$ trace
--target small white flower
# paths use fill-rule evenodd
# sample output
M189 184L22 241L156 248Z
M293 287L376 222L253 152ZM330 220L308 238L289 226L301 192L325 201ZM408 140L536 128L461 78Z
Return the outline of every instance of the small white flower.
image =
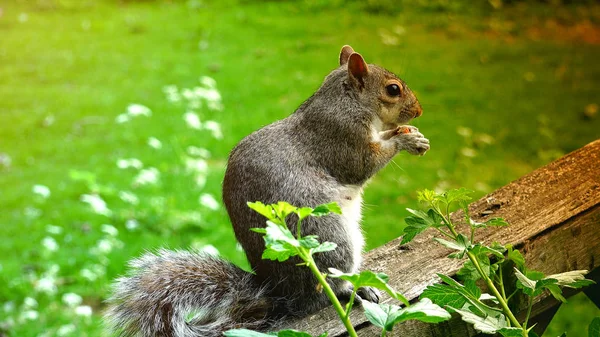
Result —
M128 229L126 230L132 231L138 228L139 226L139 224L137 220L135 219L130 219L126 221L125 226Z
M0 167L8 168L10 167L12 163L12 159L9 155L4 153L0 153Z
M14 311L16 307L14 302L12 301L8 301L3 304L3 309L5 313L10 313Z
M457 134L458 134L463 137L467 138L472 136L473 133L471 128L460 126L458 127L457 128Z
M116 164L118 168L123 169L131 168L140 169L143 167L143 163L139 159L135 158L130 158L128 159L118 159Z
M38 184L35 184L32 189L33 193L38 195L45 199L49 197L51 194L51 193L50 189L46 186Z
M216 81L212 78L208 76L202 76L199 78L199 82L203 85L209 88L216 88Z
M46 227L46 232L48 232L50 234L58 235L62 233L63 232L63 228L62 227L49 224Z
M45 293L51 295L55 294L57 291L56 280L54 276L50 275L46 275L44 276L38 280L34 287L37 292Z
M174 85L169 85L164 87L163 88L163 92L166 96L168 101L172 103L177 103L181 101L181 97L176 86Z
M99 276L91 270L86 268L85 268L80 271L80 275L84 278L92 282L96 280Z
M97 242L97 246L95 247L99 253L103 254L107 254L111 252L113 248L113 242L109 241L111 240L104 239L102 239Z
M195 146L188 146L186 150L189 155L192 156L199 156L205 158L210 158L211 154L210 151L204 148L200 148Z
M202 125L201 121L196 113L189 111L191 112L186 112L183 116L184 120L188 126L189 127L193 129L201 129Z
M185 88L182 90L182 94L185 99L190 100L191 100L195 98L195 94L194 93L191 89Z
M147 144L151 147L155 149L161 149L162 147L162 142L158 139L154 137L150 137L147 142Z
M81 195L80 199L81 201L90 205L95 213L107 216L111 216L112 212L107 206L106 202L99 196L95 194L83 194L85 195Z
M127 108L127 113L131 116L151 116L152 112L149 108L143 105L139 104L130 104Z
M208 171L208 164L205 159L186 158L185 162L186 170L187 172L194 173L207 173Z
M24 300L24 306L26 309L35 308L38 306L38 303L34 298L30 297L26 297Z
M200 249L200 251L210 255L213 256L219 256L220 253L218 249L212 245L209 244L204 246Z
M218 139L222 139L223 135L221 129L220 124L215 121L209 120L204 123L204 129L211 131L212 134L214 138Z
M216 199L210 194L206 193L205 193L200 196L199 201L201 205L208 208L212 210L218 210L220 206Z
M124 114L120 114L115 118L115 122L119 124L122 124L127 122L131 120L131 118L129 114L123 113Z
M68 306L72 307L76 307L82 303L82 297L79 295L75 293L65 293L62 297L62 302Z
M473 148L465 147L460 150L461 154L466 157L472 158L477 156L477 153Z
M53 252L58 250L59 246L55 239L51 237L45 237L42 241L42 246L46 249L51 252Z
M79 316L88 317L89 317L92 315L92 311L93 312L91 307L86 305L80 305L75 308L75 314Z
M139 203L139 198L134 193L127 191L120 191L119 194L119 198L123 201L130 204L134 205L138 205Z
M21 319L24 320L33 321L38 319L39 318L39 314L37 311L33 310L26 310L21 313Z
M57 336L62 337L72 335L76 332L76 326L73 324L67 324L62 326L57 330L56 334Z
M101 231L113 237L118 235L118 229L113 226L109 224L105 224L101 225Z
M201 189L205 186L207 181L207 177L205 175L199 174L194 177L194 179L196 186L200 189Z
M159 179L160 173L157 169L153 167L149 167L149 168L141 170L138 175L134 178L134 184L137 185L144 185L155 184L157 183Z
M28 21L29 17L27 13L22 12L22 13L19 14L18 19L19 22L23 23Z

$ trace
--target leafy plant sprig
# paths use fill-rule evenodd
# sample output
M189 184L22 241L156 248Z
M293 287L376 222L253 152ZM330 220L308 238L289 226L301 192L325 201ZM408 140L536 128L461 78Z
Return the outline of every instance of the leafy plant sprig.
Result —
M328 215L332 213L341 214L341 208L335 203L331 203L320 205L314 208L306 207L296 207L284 202L267 205L260 202L249 202L247 206L267 218L266 227L262 228L253 228L252 231L262 234L265 241L265 249L261 258L282 262L296 256L302 260L298 267L308 267L318 280L319 286L328 297L342 322L351 337L356 337L357 334L350 320L350 315L358 289L369 286L385 291L393 298L403 303L406 307L390 304L376 304L366 301L362 301L366 317L375 325L383 329L381 336L385 336L387 331L391 331L394 325L400 322L412 319L435 323L450 319L450 314L427 298L413 305L402 295L389 286L387 274L381 273L375 273L371 271L363 271L359 273L345 273L333 268L328 269L329 275L320 271L313 258L313 254L335 250L337 246L334 242L327 242L319 243L317 235L310 235L302 236L301 227L302 221L310 216L319 217ZM311 337L308 333L291 330L284 330L271 334L266 334L244 329L236 329L225 332L227 337L264 337L268 336L291 337ZM345 280L353 285L353 291L347 304L343 306L326 280L327 277ZM295 227L296 235L292 234L287 224L288 215L296 214L298 219ZM328 336L326 332L318 337Z
M477 222L470 217L468 206L471 191L463 188L440 193L429 190L418 191L418 199L429 207L427 211L407 209L412 215L406 219L407 226L401 244L409 243L417 235L429 228L435 229L441 236L433 239L438 243L454 251L447 257L457 259L468 259L457 273L458 277L464 281L464 285L447 276L438 274L445 284L437 284L427 287L421 295L421 299L429 298L437 304L459 314L463 320L474 325L475 330L490 334L499 333L506 337L527 337L536 336L529 323L534 297L547 290L557 299L565 303L561 287L582 288L595 282L584 277L588 270L579 270L547 276L540 272L527 269L522 254L510 245L474 243L475 233L479 229L495 226L508 226L507 222L501 218L493 218L483 222ZM521 294L527 297L527 312L524 322L519 322L507 302L517 294ZM464 222L468 225L469 231L467 235L458 232L456 224L451 219L450 212L458 207L462 208L464 215ZM517 289L507 296L507 270L513 274L517 284L510 285ZM475 282L481 279L492 294L482 294Z

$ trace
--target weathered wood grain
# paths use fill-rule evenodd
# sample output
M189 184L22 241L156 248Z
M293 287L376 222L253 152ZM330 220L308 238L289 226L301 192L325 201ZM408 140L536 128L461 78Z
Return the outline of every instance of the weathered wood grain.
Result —
M475 241L511 243L522 250L529 266L533 269L549 274L578 269L592 270L600 265L600 139L576 151L509 184L473 203L469 207L472 217L478 221L490 217L503 217L510 223L510 227L481 231ZM437 273L454 275L464 262L446 258L450 251L432 241L434 232L430 232L418 237L408 245L400 246L399 238L368 253L365 257L364 268L390 275L390 284L411 300L416 299L428 285L438 282ZM474 331L457 318L449 322L436 325L410 322L397 326L391 336L475 336ZM332 310L328 308L316 314L291 324L293 328L316 335L329 330L329 336L345 336L345 331ZM360 310L354 310L351 318L360 336L378 336L379 334L364 317ZM542 296L536 300L534 315L538 315L558 304L554 300ZM452 218L460 221L461 215L458 211ZM385 296L382 301L390 301Z

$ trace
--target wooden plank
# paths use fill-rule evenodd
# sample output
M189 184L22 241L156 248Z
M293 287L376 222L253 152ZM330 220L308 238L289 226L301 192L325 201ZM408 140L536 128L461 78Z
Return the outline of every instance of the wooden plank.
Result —
M490 243L494 241L512 244L522 249L531 268L550 274L576 269L592 269L600 265L600 233L597 229L600 221L600 144L599 139L567 155L556 161L521 178L473 203L469 206L473 219L482 220L488 217L503 217L511 224L508 228L492 229L480 232L475 240ZM462 265L461 261L446 258L449 250L432 242L433 232L419 236L408 245L400 246L399 238L368 253L365 257L365 268L379 272L384 272L390 276L390 284L412 300L417 298L424 288L439 281L435 273L454 275ZM458 321L454 321L438 325L425 325L415 322L409 322L396 328L398 336L474 336L473 332ZM329 330L329 336L342 336L346 332L330 307L314 315L290 324L295 329L306 331L315 335ZM359 309L351 315L353 323L365 337L375 334ZM452 218L459 220L462 216L458 211ZM384 297L382 301L387 302L389 298ZM542 304L543 297L537 301Z

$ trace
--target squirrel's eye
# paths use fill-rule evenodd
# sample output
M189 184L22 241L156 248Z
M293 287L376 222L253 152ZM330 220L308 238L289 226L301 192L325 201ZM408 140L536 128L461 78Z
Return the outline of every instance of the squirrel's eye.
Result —
M391 84L387 86L386 85L386 90L389 96L400 96L401 92L400 87L396 84Z

